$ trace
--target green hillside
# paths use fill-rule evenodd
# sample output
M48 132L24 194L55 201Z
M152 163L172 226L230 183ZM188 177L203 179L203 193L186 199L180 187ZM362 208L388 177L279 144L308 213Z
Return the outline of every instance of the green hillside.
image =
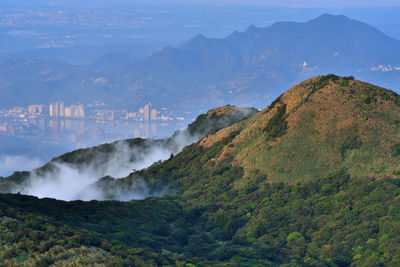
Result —
M232 184L235 190L242 190L256 177L261 177L269 183L276 182L294 183L310 180L344 169L351 177L388 178L398 178L400 174L399 156L400 138L400 97L394 92L349 78L328 75L314 77L291 88L277 99L268 107L249 118L231 126L206 136L197 143L185 149L175 157L159 165L155 165L146 170L137 172L124 179L117 180L116 184L122 188L131 183L138 177L144 177L149 183L159 187L171 183L185 190L197 185L193 180L196 175L194 167L198 166L202 173L230 167L240 168L243 172L243 177L252 179L235 179Z
M315 77L291 88L267 108L231 126L212 133L165 161L156 163L146 169L134 172L124 179L103 179L94 186L112 195L129 187L139 179L144 180L153 191L174 186L176 195L127 202L68 202L17 195L0 195L1 256L5 265L35 264L60 266L81 264L104 266L350 266L398 266L400 262L400 213L399 146L400 96L388 90L348 78L329 75Z
M344 173L339 172L330 176L296 185L286 185L282 183L270 184L261 181L235 193L224 188L223 184L237 177L237 170L232 169L214 177L219 181L211 181L206 191L207 197L195 202L195 195L156 198L130 202L68 202L17 195L0 195L0 256L5 267L25 264L29 266L72 266L81 265L114 266L316 266L398 266L400 259L399 243L400 189L398 180L390 179L378 180L368 179L351 179Z

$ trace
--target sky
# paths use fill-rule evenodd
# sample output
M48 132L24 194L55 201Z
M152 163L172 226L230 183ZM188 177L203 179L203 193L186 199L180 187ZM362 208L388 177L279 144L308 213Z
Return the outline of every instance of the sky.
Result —
M367 7L400 6L400 0L144 0L74 0L14 0L7 3L0 3L0 9L2 6L23 5L35 6L38 5L49 5L56 6L60 5L65 6L82 6L99 7L121 5L137 5L160 4L177 4L188 5L192 4L211 5L242 5L259 6L292 7L294 8L305 7Z

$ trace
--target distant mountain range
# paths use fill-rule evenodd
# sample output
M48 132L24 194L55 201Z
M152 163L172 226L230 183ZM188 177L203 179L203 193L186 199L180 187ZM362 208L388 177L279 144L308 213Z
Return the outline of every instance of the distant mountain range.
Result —
M365 24L345 17L326 14L305 23L280 22L266 28L249 27L246 32L235 32L223 39L212 39L199 35L178 47L166 47L146 59L128 65L124 57L115 55L105 56L94 64L101 67L93 68L93 64L86 66L72 66L60 62L20 61L1 61L0 82L0 107L8 106L12 104L28 104L36 101L47 102L58 100L86 103L95 100L107 100L118 106L138 105L150 100L153 104L193 110L211 107L228 103L261 107L270 102L284 91L289 85L318 74L335 73L354 76L396 90L400 81L400 42Z

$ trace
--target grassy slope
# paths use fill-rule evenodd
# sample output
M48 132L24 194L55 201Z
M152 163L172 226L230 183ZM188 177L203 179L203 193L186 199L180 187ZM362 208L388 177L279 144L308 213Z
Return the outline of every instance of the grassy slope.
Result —
M332 75L315 77L291 88L267 108L245 120L206 136L197 143L186 148L174 158L161 164L156 164L148 169L134 173L124 179L116 181L116 185L122 187L132 183L137 177L143 177L156 186L171 183L184 189L193 185L188 177L188 167L198 164L206 171L211 171L221 165L230 165L244 169L244 178L262 176L269 182L277 182L294 183L308 180L328 174L343 168L353 177L395 178L399 177L400 135L400 97L394 92L369 84L348 78L343 78ZM237 190L247 186L248 179L234 179L233 185Z
M387 177L398 176L399 167L397 153L392 153L394 148L400 141L399 127L400 113L400 97L391 91L358 81L332 77L330 79L325 76L313 78L291 88L284 94L270 107L257 114L238 127L240 133L224 147L222 152L217 159L223 159L229 155L233 155L232 164L244 167L246 174L260 172L269 177L271 181L294 182L308 180L314 176L329 173L338 168L346 168L352 176ZM208 147L219 135L203 139L201 145ZM218 134L222 136L237 130L232 126ZM284 107L286 111L280 118L276 111Z

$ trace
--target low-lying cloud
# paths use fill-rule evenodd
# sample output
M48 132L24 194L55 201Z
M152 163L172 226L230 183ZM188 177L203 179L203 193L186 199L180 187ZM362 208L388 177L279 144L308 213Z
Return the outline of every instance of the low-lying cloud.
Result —
M198 140L200 136L195 136L189 135L185 132L180 132L172 137L169 142L156 142L151 145L144 148L139 146L130 147L127 141L120 141L113 144L113 151L111 155L107 154L107 160L104 160L104 155L99 154L97 158L91 159L88 164L79 165L56 161L51 162L47 167L45 171L33 171L25 183L21 186L14 188L13 193L19 193L36 196L40 198L46 197L69 201L74 200L103 200L112 199L124 201L135 199L143 199L151 195L149 189L144 180L137 180L133 185L122 192L116 191L111 198L108 194L106 197L101 190L97 190L95 186L91 186L105 176L110 176L114 178L122 178L127 176L134 171L148 167L155 162L162 160L168 159L172 153L177 153L186 146ZM162 196L162 191L157 194Z

